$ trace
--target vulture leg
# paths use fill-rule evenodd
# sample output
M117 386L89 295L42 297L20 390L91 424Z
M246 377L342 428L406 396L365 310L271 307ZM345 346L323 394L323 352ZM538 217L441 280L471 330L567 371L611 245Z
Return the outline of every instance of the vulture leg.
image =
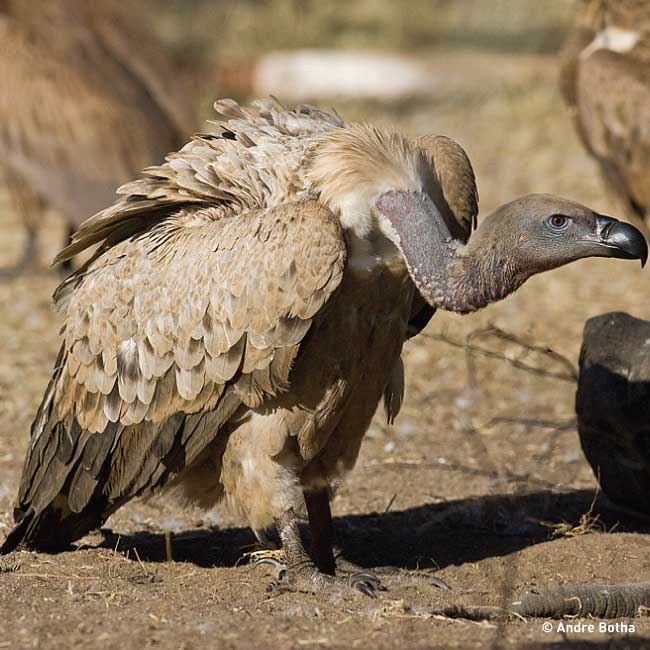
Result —
M398 567L388 566L373 568L370 574L367 569L346 560L342 555L342 549L335 542L334 529L330 506L329 492L325 489L314 491L304 492L304 496L310 523L310 529L312 537L310 552L311 557L316 565L322 572L334 575L335 569L340 573L359 576L364 575L372 577L379 584L378 577L399 580L397 581L424 583L443 589L450 589L445 582L426 573L409 571Z
M374 599L379 582L374 576L366 572L354 573L344 578L322 572L304 548L299 531L298 519L292 507L276 518L276 525L283 547L287 563L283 565L276 560L265 558L258 560L254 565L267 564L275 564L279 569L279 580L274 580L269 584L267 591L283 592L290 591L318 592L336 588L354 589Z
M333 549L334 545L334 531L328 491L324 489L314 491L304 492L304 497L307 509L312 539L310 553L312 559L321 572L334 576L336 568Z

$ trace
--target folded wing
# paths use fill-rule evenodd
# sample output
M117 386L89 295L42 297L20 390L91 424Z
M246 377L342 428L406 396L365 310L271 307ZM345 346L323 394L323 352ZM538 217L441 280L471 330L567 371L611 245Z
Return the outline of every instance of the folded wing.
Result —
M250 211L226 218L217 218L213 208L185 208L134 239L122 241L101 255L81 277L67 304L64 342L53 377L34 425L20 488L16 534L7 540L4 551L22 542L38 546L60 545L83 535L129 498L160 485L189 466L235 413L258 407L290 387L290 368L314 317L320 312L341 281L347 253L338 219L317 203L312 201Z

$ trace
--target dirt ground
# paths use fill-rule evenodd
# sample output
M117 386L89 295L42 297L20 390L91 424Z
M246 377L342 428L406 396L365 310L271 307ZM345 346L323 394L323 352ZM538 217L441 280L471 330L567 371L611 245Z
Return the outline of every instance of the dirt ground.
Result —
M76 551L52 555L24 552L13 554L0 567L0 648L107 648L111 649L292 648L650 648L650 618L625 621L628 631L580 634L543 630L542 621L484 624L431 618L430 609L451 603L499 605L526 591L573 582L603 583L650 579L649 528L594 500L595 480L581 452L574 422L574 382L522 371L503 360L471 355L439 338L462 342L469 333L492 324L529 341L550 346L576 364L584 319L614 309L649 319L648 273L632 262L591 259L531 280L514 296L471 317L437 314L423 335L406 345L407 395L396 426L388 427L379 412L365 439L358 465L341 487L333 505L345 557L369 568L390 564L431 573L449 583L451 591L440 591L424 580L390 579L376 601L357 595L266 594L267 572L244 562L255 539L242 523L223 511L200 514L160 498L129 504L107 522L108 531L85 538ZM555 192L586 203L604 213L617 214L603 191L594 165L582 151L556 89L553 60L539 58L504 67L498 60L465 53L436 61L460 72L472 56L480 58L482 75L459 74L453 95L434 101L385 106L336 105L344 116L398 124L409 133L444 132L465 144L477 170L483 214L514 196L534 191ZM49 301L58 277L45 267L60 242L61 226L54 214L47 224L40 271L0 286L0 535L6 534L29 429L56 354L59 323ZM482 335L471 342L550 370L567 371L544 356L527 354L518 345ZM5 204L0 213L0 260L8 263L21 243L21 228ZM165 534L170 538L173 562L165 556Z

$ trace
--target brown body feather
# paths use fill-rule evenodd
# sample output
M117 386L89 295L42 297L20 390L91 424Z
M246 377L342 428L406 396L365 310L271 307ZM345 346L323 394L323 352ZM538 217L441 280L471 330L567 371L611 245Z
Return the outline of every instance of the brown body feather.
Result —
M650 5L643 0L591 0L583 4L562 54L561 85L564 96L573 114L577 131L586 148L597 161L607 187L629 216L645 218L650 211L650 187L647 181L650 176L650 117L648 106L650 102Z

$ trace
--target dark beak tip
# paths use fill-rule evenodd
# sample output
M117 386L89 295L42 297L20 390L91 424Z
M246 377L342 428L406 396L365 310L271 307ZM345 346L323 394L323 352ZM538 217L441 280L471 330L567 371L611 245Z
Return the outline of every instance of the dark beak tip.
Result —
M616 222L613 226L609 227L605 235L604 242L609 246L615 248L618 252L620 257L630 259L639 259L643 268L647 262L648 256L648 246L644 235L636 228L630 224L623 222Z

